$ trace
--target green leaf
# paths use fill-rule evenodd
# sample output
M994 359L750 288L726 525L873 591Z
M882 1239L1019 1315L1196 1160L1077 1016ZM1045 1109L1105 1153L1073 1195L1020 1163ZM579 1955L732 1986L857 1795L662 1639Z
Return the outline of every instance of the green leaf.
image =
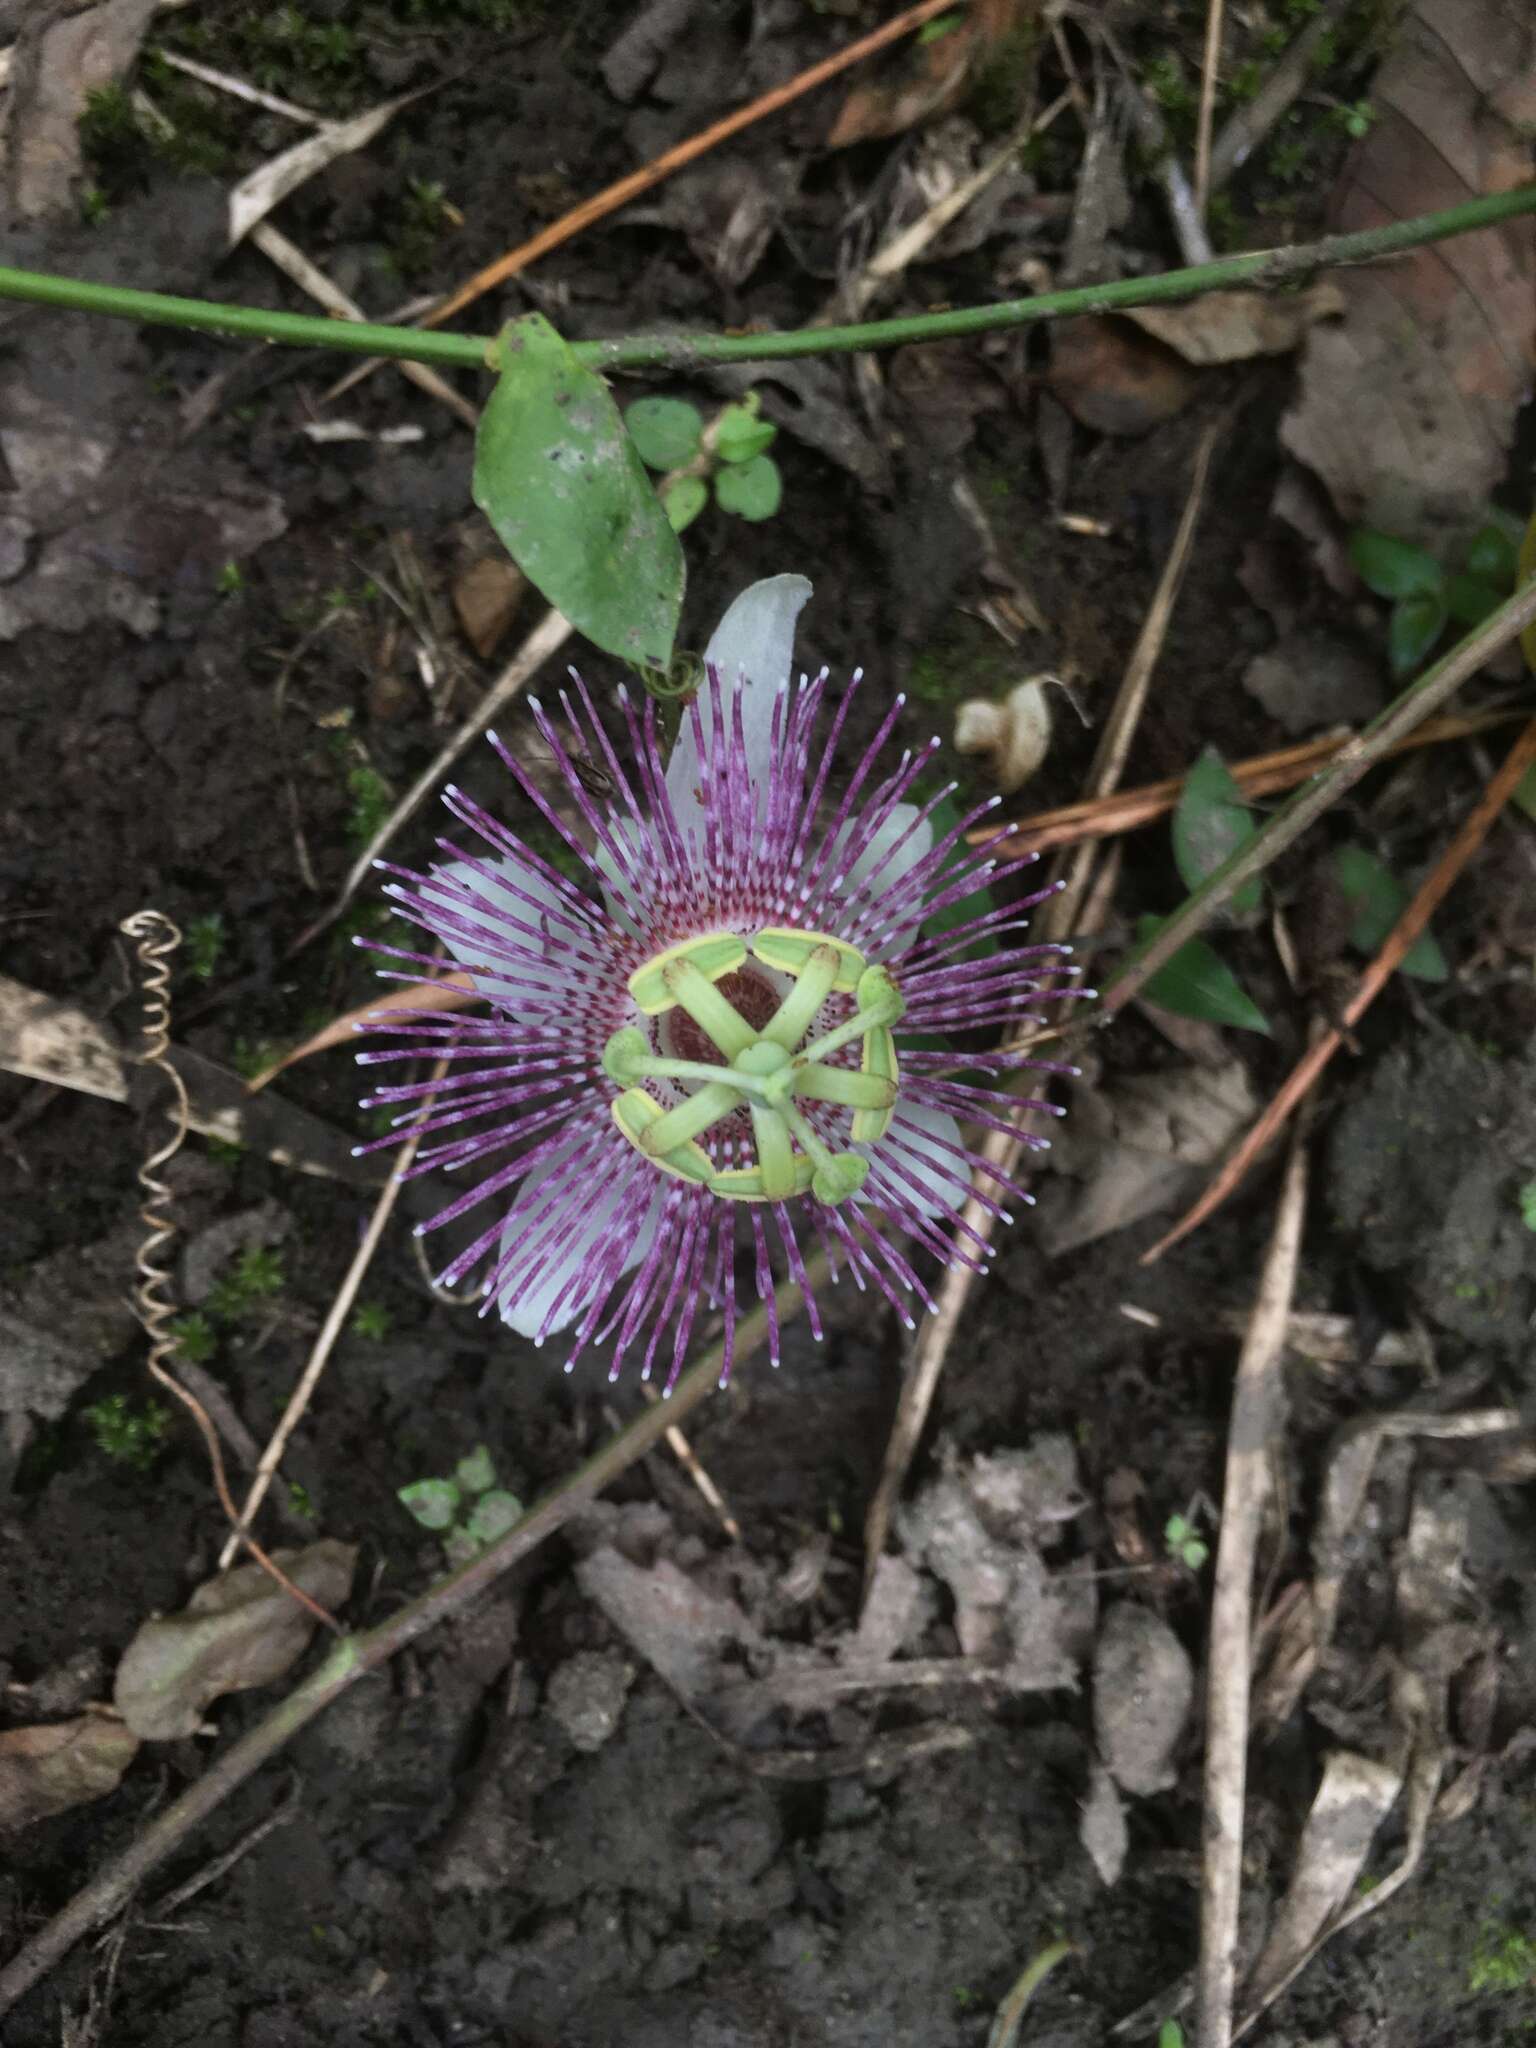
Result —
M729 464L741 464L766 451L776 437L778 429L775 424L762 418L754 405L738 404L727 408L721 417L716 436L716 450L722 461Z
M1193 892L1254 836L1256 828L1234 780L1216 749L1208 747L1187 775L1172 824L1173 851L1181 880ZM1262 900L1262 881L1256 875L1243 884L1232 896L1231 909L1241 915L1258 911Z
M1502 522L1495 520L1484 525L1473 538L1467 550L1464 567L1469 576L1493 586L1504 596L1512 590L1516 576L1519 541L1518 524L1513 532Z
M460 1503L460 1490L451 1479L426 1479L398 1489L397 1498L421 1526L432 1531L441 1531L450 1527L456 1517Z
M485 1493L478 1501L464 1524L465 1532L481 1549L497 1540L517 1523L523 1512L520 1500L508 1491L497 1490Z
M662 502L673 531L679 534L687 528L704 508L708 501L708 487L699 476L688 476L680 479L666 491Z
M544 596L594 645L631 663L664 666L670 661L682 599L685 569L681 549L605 383L582 364L548 321L536 313L509 324L494 347L500 374L481 418L476 444L474 497L514 559Z
M1186 2037L1179 2020L1170 2018L1163 2023L1159 2031L1157 2048L1185 2048Z
M1443 590L1399 598L1390 615L1388 633L1389 654L1394 674L1403 678L1417 669L1440 637L1448 619L1447 595Z
M488 1447L481 1444L455 1466L455 1479L464 1492L472 1495L483 1494L495 1484L494 1464Z
M759 522L772 518L779 508L782 495L782 480L777 466L771 457L759 454L748 461L722 469L715 477L716 497L722 508L748 521Z
M1444 578L1438 563L1426 551L1393 536L1368 528L1357 528L1349 536L1349 552L1354 567L1369 589L1379 596L1395 599L1440 591Z
M1474 627L1481 624L1503 601L1508 592L1469 573L1459 573L1451 578L1447 587L1448 606L1452 617L1465 626Z
M1536 822L1536 764L1525 773L1513 793L1512 799L1527 816Z
M696 407L685 401L662 397L645 397L633 403L625 413L625 423L643 461L652 469L664 472L686 464L699 449L704 420Z
M1208 943L1198 938L1186 942L1152 978L1144 991L1149 1000L1176 1014L1200 1020L1270 1034L1269 1022ZM1146 945L1162 926L1162 919L1144 916L1138 923L1137 936L1139 945Z
M922 930L927 937L939 938L995 909L995 899L987 887L981 886L957 901L942 907L924 920ZM929 815L935 844L961 823L962 813L952 799L944 798L935 805ZM956 878L956 870L972 857L974 851L962 839L952 847L935 879L934 887L939 893ZM999 951L998 940L985 932L958 956L973 961L989 957ZM903 1044L918 1050L916 1039L906 1037Z
M1347 846L1338 850L1334 863L1335 880L1355 913L1349 936L1350 945L1367 956L1375 956L1409 900L1409 891L1373 852L1361 846ZM1433 983L1449 979L1449 966L1434 936L1426 929L1401 963L1401 972Z

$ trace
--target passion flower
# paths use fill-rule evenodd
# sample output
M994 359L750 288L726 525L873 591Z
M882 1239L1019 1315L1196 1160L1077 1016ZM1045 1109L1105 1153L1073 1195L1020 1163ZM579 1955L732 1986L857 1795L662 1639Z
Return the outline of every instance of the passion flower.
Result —
M985 1084L1028 1062L1018 1052L956 1051L953 1039L1037 1023L1039 1001L1068 993L1064 946L997 946L1040 895L974 912L970 899L1027 863L999 864L963 836L990 805L936 833L932 815L948 791L919 806L905 800L938 743L878 770L903 700L895 699L870 744L838 775L840 741L860 680L857 672L818 742L827 675L790 687L794 623L811 587L796 575L753 584L727 611L705 654L705 679L664 762L655 701L619 697L628 743L622 758L580 677L560 695L561 721L535 701L531 714L585 830L577 835L495 734L490 743L568 854L573 880L452 785L443 800L486 848L422 875L394 867L386 889L403 915L445 943L491 1008L484 1018L377 1020L407 1042L360 1055L365 1064L438 1055L451 1063L447 1080L377 1088L365 1105L400 1105L403 1124L430 1098L413 1172L474 1169L478 1180L424 1231L491 1204L487 1227L439 1275L445 1285L481 1273L486 1306L535 1343L570 1331L569 1365L589 1343L611 1344L611 1377L639 1344L647 1377L669 1328L671 1388L702 1304L724 1312L724 1377L729 1375L740 1263L771 1315L775 1258L805 1288L804 1246L819 1243L834 1274L880 1290L911 1327L910 1301L933 1305L912 1253L979 1267L991 1248L960 1214L969 1195L994 1212L1021 1192L965 1145L958 1119L999 1130L1018 1103ZM433 964L427 955L382 947L413 970Z

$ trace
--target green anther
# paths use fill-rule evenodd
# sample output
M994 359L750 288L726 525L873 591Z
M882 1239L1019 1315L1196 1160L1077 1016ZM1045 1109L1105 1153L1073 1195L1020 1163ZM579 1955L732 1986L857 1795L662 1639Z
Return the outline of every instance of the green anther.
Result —
M641 1089L632 1089L612 1101L611 1110L615 1123L627 1139L644 1152L643 1137L665 1114L651 1096ZM685 1143L671 1149L665 1156L657 1157L646 1151L646 1155L657 1169L685 1180L709 1183L714 1169L707 1153L696 1143Z
M888 1111L895 1103L898 1091L896 1081L876 1073L818 1064L795 1068L792 1093L798 1098L831 1103L868 1113ZM860 1136L855 1118L854 1136Z
M673 999L714 1043L726 1058L732 1058L753 1042L755 1034L736 1009L690 960L671 962L663 972L666 988Z
M777 1111L752 1102L750 1109L759 1172L762 1180L764 1199L777 1202L787 1199L796 1192L796 1162L787 1122Z
M765 1028L764 1036L789 1051L797 1046L838 981L841 964L836 947L824 943L811 950L800 969L796 983Z
M711 1192L725 1199L744 1201L765 1201L770 1199L766 1191L762 1170L757 1167L725 1170L714 1175L709 1184ZM802 1195L810 1190L814 1172L813 1163L807 1158L795 1154L793 1195Z
M747 951L744 942L733 934L716 933L684 941L653 957L629 977L628 988L638 1007L647 1015L657 1014L670 1008L680 999L667 983L667 970L681 961L691 964L707 982L712 982L741 966Z
M755 935L750 948L756 958L773 968L797 976L802 974L815 951L820 948L831 948L837 956L838 970L832 986L841 993L853 993L865 968L864 958L855 948L843 941L826 935L783 928L767 928Z
M818 1201L828 1205L836 1205L857 1193L863 1185L869 1169L867 1161L855 1155L845 1154L831 1159L826 1167L817 1166L811 1179L811 1192Z
M644 1131L639 1142L646 1155L654 1158L667 1155L677 1146L694 1138L740 1106L743 1098L739 1091L718 1081L708 1083L685 1101L667 1110Z
M885 1135L891 1124L894 1106L899 1090L899 1068L894 1040L889 1026L877 1025L868 1030L864 1037L860 1078L884 1083L891 1090L886 1105L857 1105L852 1122L852 1139L859 1143L874 1143Z
M905 1002L893 978L885 968L873 965L860 976L857 992L858 1007L854 1015L801 1050L799 1056L802 1061L813 1062L825 1059L830 1053L878 1028L888 1028L898 1022L905 1012Z
M637 1027L629 1026L616 1031L607 1042L602 1058L603 1070L608 1077L623 1088L644 1075L643 1063L650 1058L650 1048L645 1033Z

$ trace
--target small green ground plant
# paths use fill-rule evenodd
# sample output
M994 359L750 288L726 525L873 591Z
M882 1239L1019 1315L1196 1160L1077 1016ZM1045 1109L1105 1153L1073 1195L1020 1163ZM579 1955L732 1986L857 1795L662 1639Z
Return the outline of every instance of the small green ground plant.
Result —
M457 1464L451 1477L421 1479L399 1489L396 1496L419 1525L441 1538L446 1557L453 1566L467 1563L509 1530L522 1514L522 1503L511 1492L497 1488L494 1464L489 1448L482 1443Z

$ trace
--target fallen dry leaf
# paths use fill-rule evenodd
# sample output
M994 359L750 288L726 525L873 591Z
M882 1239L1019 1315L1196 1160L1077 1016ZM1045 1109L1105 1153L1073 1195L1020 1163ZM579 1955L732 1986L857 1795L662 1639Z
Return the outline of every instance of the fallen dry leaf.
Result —
M83 166L78 126L91 94L117 83L132 62L158 0L101 0L101 4L68 10L40 7L21 11L21 31L14 53L7 101L0 109L0 177L8 214L27 221L75 211L74 186Z
M1250 660L1242 676L1243 689L1256 698L1288 734L1297 735L1324 727L1364 724L1382 708L1384 692L1380 662L1326 631L1305 629L1282 636L1272 648Z
M352 1041L360 1027L385 1013L405 1011L416 1015L463 1008L480 999L467 974L455 972L428 983L403 985L399 992L372 1000L332 1020L318 1032L251 1079L247 1085L250 1093L259 1091L290 1066L334 1046Z
M1344 316L1310 331L1304 348L1299 398L1281 426L1284 446L1323 480L1340 515L1431 545L1453 541L1479 522L1493 486L1504 476L1518 410L1531 393L1536 223L1528 216L1343 274ZM1396 29L1394 48L1368 88L1377 119L1346 165L1331 213L1335 229L1356 232L1524 184L1533 177L1532 124L1536 117L1536 15L1518 0L1416 0Z
M1198 373L1171 349L1121 318L1088 316L1059 323L1053 330L1051 360L1044 381L1051 392L1081 424L1114 437L1139 437L1180 413L1199 389Z
M477 654L483 658L491 656L511 624L527 586L526 579L510 558L491 556L472 562L455 580L452 590L453 603L463 630Z
M1257 1109L1245 1067L1233 1060L1219 1070L1193 1065L1126 1079L1111 1088L1080 1091L1074 1098L1074 1113L1059 1135L1053 1134L1052 1162L1058 1176L1042 1193L1039 1218L1041 1239L1052 1257L1134 1223L1183 1197L1194 1171L1214 1165ZM1072 1194L1059 1183L1062 1175L1073 1175L1087 1184Z
M315 1618L258 1566L250 1564L202 1584L178 1614L150 1619L140 1627L121 1659L115 1681L114 1704L133 1733L146 1740L175 1740L195 1732L209 1703L225 1694L271 1683L284 1674L303 1652L316 1628ZM357 1549L327 1538L298 1551L278 1550L272 1554L296 1586L333 1612L349 1595Z
M1089 1794L1081 1809L1079 1839L1105 1887L1113 1886L1121 1874L1129 1849L1129 1830L1124 1804L1112 1775L1101 1762L1095 1761L1091 1771Z
M1128 309L1126 317L1146 332L1174 349L1185 361L1201 367L1244 361L1260 355L1284 354L1297 347L1314 322L1343 314L1346 302L1340 287L1330 280L1282 298L1262 291L1214 291L1186 304Z
M18 1828L105 1796L115 1790L139 1748L139 1739L121 1722L103 1713L87 1713L67 1721L0 1732L0 1832Z
M834 122L825 146L833 149L901 134L952 105L976 70L1008 35L1019 32L1025 10L1022 0L972 0L962 16L944 16L890 62L884 75L852 87Z

